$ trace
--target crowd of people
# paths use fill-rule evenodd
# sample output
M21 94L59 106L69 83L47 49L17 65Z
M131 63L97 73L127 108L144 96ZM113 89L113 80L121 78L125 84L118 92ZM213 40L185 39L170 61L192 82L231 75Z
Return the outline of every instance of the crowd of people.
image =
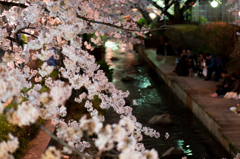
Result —
M221 59L213 54L207 53L206 55L202 52L197 56L198 55L194 54L190 48L186 49L183 49L181 56L181 58L177 64L175 71L178 75L179 76L184 76L193 75L201 77L205 77L204 80L211 80L212 74L214 78L213 79L214 81L218 81L221 76L221 71L223 68L223 64Z
M210 80L219 81L220 78L224 79L223 80L221 84L217 85L216 91L213 93L209 95L212 97L223 97L227 98L240 99L240 81L239 76L235 73L228 73L224 68L222 60L218 57L213 54L208 53L204 54L205 53L201 52L197 55L192 52L191 48L187 48L182 50L181 57L179 60L176 60L176 66L174 72L179 76L193 76L202 78L206 81ZM157 51L157 55L161 54L162 55L173 55L171 47L169 44L165 43L164 46L160 46Z

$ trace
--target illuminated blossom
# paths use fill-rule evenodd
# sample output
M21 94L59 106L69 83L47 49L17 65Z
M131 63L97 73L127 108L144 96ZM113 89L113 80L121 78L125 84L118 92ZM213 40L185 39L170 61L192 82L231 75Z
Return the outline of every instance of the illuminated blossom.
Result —
M19 126L27 126L31 124L31 123L35 123L38 118L40 114L39 110L30 103L23 102L20 106L19 104L18 107L17 111L13 111L13 109L10 110L12 111L7 112L7 119L10 123L15 124L17 124Z
M95 57L88 52L103 44L106 38L119 40L125 51L129 51L131 43L142 43L142 41L135 36L138 35L143 36L142 32L136 32L136 34L130 34L124 29L140 30L135 22L141 17L139 13L132 11L131 5L123 5L126 4L138 4L144 6L148 6L147 1L126 0L94 1L88 0L84 1L74 0L33 0L29 1L23 0L18 1L27 7L21 7L14 6L3 12L2 16L5 16L9 24L13 25L11 38L6 38L9 34L6 27L7 25L4 20L0 18L1 33L0 34L1 48L9 52L4 54L3 61L8 64L0 67L0 114L6 111L6 116L9 123L21 126L28 126L35 123L39 117L49 120L56 126L56 134L59 139L83 153L86 148L90 148L94 144L101 151L108 151L116 147L120 153L118 158L147 158L152 159L159 158L155 150L145 150L144 145L138 142L143 139L143 134L157 138L161 135L152 128L143 127L132 113L132 108L126 105L124 98L128 97L129 91L124 92L115 88L114 84L110 82L103 71L98 69L101 66L95 63ZM63 119L67 114L67 108L64 106L71 96L74 96L75 91L79 93L73 99L79 106L84 105L82 108L87 110L89 115L77 120L72 119L67 122ZM103 126L104 118L95 107L93 104L97 97L100 101L99 105L100 109L107 109L112 107L115 112L119 114L121 119L118 124ZM18 146L18 140L10 135L10 141L0 143L0 158L13 158L12 154ZM57 159L61 158L61 152L54 147L49 147L42 156L42 159ZM6 110L5 105L10 98L17 103L15 109ZM9 39L18 37L20 34L25 44L22 49L17 39L10 41ZM112 13L122 15L128 15L131 20L126 20L119 16L112 16ZM69 147L63 146L63 152L72 153L72 151ZM89 41L84 41L83 35L92 35ZM93 142L85 141L87 135L92 138ZM53 64L49 64L48 60L54 60ZM133 99L133 106L138 104ZM91 156L86 153L85 156Z
M49 75L54 69L54 67L52 66L48 66L48 65L45 61L41 67L41 69L39 69L39 74L43 77Z
M43 153L41 159L60 159L61 157L61 152L54 147L52 146L48 147L49 148L45 151L44 155Z
M6 141L0 142L0 158L5 159L14 159L14 157L10 154L8 153L14 153L19 146L19 142L17 137L12 136L12 134L8 134L8 136L10 140L9 139L6 143Z

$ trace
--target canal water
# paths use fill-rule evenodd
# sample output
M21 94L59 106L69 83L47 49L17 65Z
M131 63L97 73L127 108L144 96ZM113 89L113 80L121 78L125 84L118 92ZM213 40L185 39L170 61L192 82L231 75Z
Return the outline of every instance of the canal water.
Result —
M143 142L147 149L155 148L159 152L159 157L171 147L176 147L183 150L187 159L208 159L231 158L225 150L214 138L203 125L183 103L157 75L147 67L139 63L137 53L124 53L118 50L112 50L107 47L106 60L114 70L113 82L117 88L125 91L129 90L130 94L128 98L131 102L134 98L137 102L137 106L133 106L133 115L137 116L137 120L145 126L151 127L161 133L161 137L157 139L144 136ZM167 126L149 125L148 122L154 115L170 114L173 120L173 124ZM106 120L109 123L113 123L118 121L119 117L111 109L107 111ZM135 80L128 82L122 82L121 79L125 76L129 76L134 77ZM118 60L113 61L110 57L118 57ZM169 133L169 137L166 141L165 134ZM154 88L149 88L150 84Z

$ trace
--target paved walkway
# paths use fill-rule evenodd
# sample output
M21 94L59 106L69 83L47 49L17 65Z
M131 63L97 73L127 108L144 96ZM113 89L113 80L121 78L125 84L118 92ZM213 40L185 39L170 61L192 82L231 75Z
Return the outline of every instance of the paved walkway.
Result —
M40 129L40 130L37 136L31 141L30 145L33 145L31 146L30 147L25 154L25 156L21 159L40 159L42 154L44 153L51 138L46 132ZM55 127L55 126L51 124L51 121L47 121L45 125L44 125L46 129L47 129L52 132L54 131Z
M179 97L193 112L204 124L213 134L226 149L233 155L240 151L240 117L229 110L230 107L235 106L239 101L221 98L213 98L209 97L209 93L216 91L216 86L220 82L209 81L205 81L201 78L195 77L180 77L176 75L173 71L175 67L175 57L169 57L171 56L163 57L163 61L156 61L156 51L152 49L148 49L143 53L148 64L152 65L158 73L173 90Z

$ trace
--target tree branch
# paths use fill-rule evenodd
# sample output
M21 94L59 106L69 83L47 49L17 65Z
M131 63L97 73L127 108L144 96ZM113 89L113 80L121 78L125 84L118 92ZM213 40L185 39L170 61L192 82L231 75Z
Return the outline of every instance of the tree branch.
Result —
M4 38L8 39L13 42L20 44L28 44L23 41L19 41L18 39L13 38L9 36Z
M24 5L26 4L12 2L4 1L0 1L0 4L4 6L4 5L7 6L17 6L22 8L26 8L29 6Z
M136 6L137 9L142 15L145 19L148 25L149 24L153 21L152 20L150 17L148 12L140 7L141 6Z
M164 12L164 8L160 7L157 3L152 1L153 0L148 0L149 4L150 3L155 7L163 12Z
M169 29L167 28L161 28L163 27L154 29L141 30L127 29L121 26L118 26L113 24L102 22L97 21L88 19L88 18L78 15L77 16L77 17L83 20L87 21L91 23L95 23L109 26L122 30L130 32L136 31L135 32L149 31L153 31L160 30ZM170 26L169 28L171 28Z
M37 36L31 34L23 31L21 32L20 33L32 36L32 37L37 38Z
M15 34L15 36L19 34L21 32L26 29L35 29L35 27L26 27L19 29Z
M187 0L185 3L185 4L180 10L183 12L190 8L192 5L191 3L193 2L194 3L197 1L195 0Z
M153 0L148 0L148 2L150 2L153 6L162 11L162 13L168 17L170 19L174 18L172 17L174 16L169 13L167 11L174 2L172 1L169 6L168 6L164 8L160 7L157 3L152 1Z
M175 1L173 0L171 2L167 7L166 11L173 5Z
M88 158L89 156L83 154L76 149L70 146L66 143L58 138L43 126L43 125L38 122L35 123L44 131L49 135L55 140L64 146L65 146L78 154L79 156Z
M78 151L77 149L70 146L66 143L58 138L48 130L40 123L37 121L36 124L44 131L49 135L55 140L64 146L65 146L73 151L77 153L77 155L82 156L80 157L90 158L90 156L88 156ZM106 156L112 157L116 157L114 158L118 157L118 156L111 154L106 154ZM100 157L99 154L95 154L97 155L94 155L94 157Z

